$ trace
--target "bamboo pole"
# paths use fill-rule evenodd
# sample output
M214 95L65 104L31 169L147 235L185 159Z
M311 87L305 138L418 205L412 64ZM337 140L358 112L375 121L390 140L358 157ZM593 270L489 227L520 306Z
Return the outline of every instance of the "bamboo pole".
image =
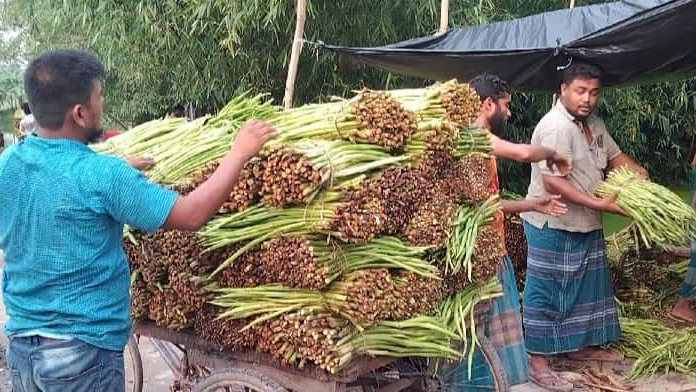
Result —
M297 0L296 5L296 24L290 60L289 62L284 99L284 105L285 109L291 108L293 99L294 87L297 75L300 54L302 49L304 33L304 28L306 20L307 6L307 0Z
M440 27L438 31L439 35L446 32L448 28L449 12L449 0L442 0L441 3L441 10Z

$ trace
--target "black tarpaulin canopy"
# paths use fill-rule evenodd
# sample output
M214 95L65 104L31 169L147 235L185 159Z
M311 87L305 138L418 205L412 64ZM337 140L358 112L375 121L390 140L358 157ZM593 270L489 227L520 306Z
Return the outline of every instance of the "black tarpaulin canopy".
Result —
M483 72L495 73L519 89L541 91L557 90L559 82L560 68L572 61L584 60L600 66L605 74L604 85L620 85L691 77L696 75L696 0L626 0L560 10L481 26L449 29L446 33L413 39L381 47L367 48L344 47L320 44L324 47L355 60L396 73L436 80L458 79L467 80Z

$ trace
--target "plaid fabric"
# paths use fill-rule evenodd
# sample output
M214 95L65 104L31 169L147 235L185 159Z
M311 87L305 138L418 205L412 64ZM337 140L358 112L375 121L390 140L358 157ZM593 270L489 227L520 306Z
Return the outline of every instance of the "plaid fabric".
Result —
M520 309L519 293L516 284L514 269L509 257L505 256L498 271L498 277L500 281L503 295L492 302L488 311L484 316L484 333L489 339L496 350L507 376L510 385L522 384L528 382L528 369ZM442 376L448 390L455 391L473 391L492 390L494 385L490 371L481 353L477 349L472 361L472 378L468 378L468 361L464 360L458 363L447 365L443 368Z
M696 300L696 241L692 239L691 246L691 261L688 269L680 292L680 296L693 300ZM696 196L696 167L692 167L691 172L691 197L693 201ZM696 155L693 159L696 160Z
M606 261L606 249L602 229L587 233L580 233L551 229L547 225L540 229L524 221L524 228L528 246L528 265L523 304L525 341L528 352L546 354L552 354L576 351L589 346L603 345L619 339L620 333L617 310L614 303L609 270Z
M691 245L691 261L688 268L683 284L680 291L680 296L693 300L696 300L696 241L692 240Z
M503 295L492 302L485 328L485 334L496 349L507 375L510 386L528 382L528 366L524 340L519 292L517 288L514 270L509 256L505 256L499 268L498 276L502 287Z

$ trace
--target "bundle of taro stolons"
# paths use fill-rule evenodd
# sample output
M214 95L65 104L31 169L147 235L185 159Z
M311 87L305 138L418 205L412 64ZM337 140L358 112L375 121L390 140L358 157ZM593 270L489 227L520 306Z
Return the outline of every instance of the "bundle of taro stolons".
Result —
M341 246L337 241L303 236L281 236L268 241L249 251L243 253L228 266L224 266L215 277L219 285L225 287L252 287L260 284L281 283L286 286L299 288L322 289L343 274L369 268L382 268L401 269L425 278L437 278L438 272L436 267L424 261L423 257L428 248L410 246L395 237L380 237L366 244Z
M616 202L621 208L634 222L638 228L640 239L646 247L661 246L681 246L685 244L691 239L696 228L696 214L691 206L683 201L680 197L668 189L649 180L644 178L624 167L612 170L604 181L598 185L595 193L600 197L607 197L617 192Z
M527 265L527 244L524 232L522 221L518 214L505 214L505 247L512 262L515 272L518 288L522 291L524 283Z
M491 134L470 124L479 112L480 100L467 85L452 81L425 89L382 92L363 90L350 99L280 111L257 96L236 98L218 114L190 122L153 123L135 130L126 150L153 154L159 162L148 177L187 195L211 176L228 150L240 124L248 117L261 117L276 126L278 136L246 165L225 204L200 232L158 231L154 235L130 230L124 244L133 272L132 294L134 319L149 319L166 329L190 328L199 336L227 350L255 350L297 367L316 366L335 373L361 355L411 356L456 359L469 352L452 344L460 339L468 349L476 345L472 310L500 293L494 276L505 249L503 234L493 223L500 215L497 195L491 193Z
M421 119L444 119L460 127L465 127L473 123L478 118L481 101L476 92L466 84L461 83L456 80L452 80L424 89L408 89L391 91L390 94L405 107L415 112Z
M467 272L469 281L476 282L481 281L495 274L498 266L504 254L504 239L501 232L493 224L496 214L500 214L500 205L496 196L491 196L486 202L476 208L466 207L460 207L457 213L456 219L452 224L453 230L448 239L444 260L446 272L450 271L455 274L463 270Z
M501 295L500 290L501 290L500 283L494 278L490 278L484 282L468 286L464 289L448 297L438 305L438 314L446 326L455 333L458 342L460 342L460 348L462 353L467 353L467 357L469 364L468 373L471 378L473 360L472 360L477 342L477 334L476 330L478 322L476 312L476 308L479 303L489 301Z
M414 113L405 109L387 93L374 92L366 89L349 101L324 105L312 105L289 110L274 117L271 121L278 131L278 138L274 143L288 143L309 138L331 140L341 139L361 143L378 145L390 150L402 148L416 129L416 121Z

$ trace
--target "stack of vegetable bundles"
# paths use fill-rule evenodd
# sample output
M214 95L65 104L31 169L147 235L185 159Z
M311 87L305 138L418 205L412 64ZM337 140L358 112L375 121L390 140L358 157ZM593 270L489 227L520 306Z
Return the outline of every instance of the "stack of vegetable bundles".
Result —
M287 364L317 366L334 373L360 355L415 356L456 360L472 352L474 346L453 343L474 341L474 307L501 294L495 271L505 250L501 231L492 226L500 212L497 192L493 192L490 133L470 125L478 114L480 99L467 85L452 81L423 89L390 91L360 91L350 99L280 111L261 96L239 95L216 115L189 122L177 119L154 120L93 147L98 152L122 156L151 155L158 164L147 174L152 180L186 194L208 178L228 150L242 122L254 117L273 123L279 135L245 166L238 183L217 215L200 232L159 231L151 235L128 229L124 241L132 269L132 311L134 320L149 319L168 329L191 328L196 334L228 350L255 350L267 353Z

